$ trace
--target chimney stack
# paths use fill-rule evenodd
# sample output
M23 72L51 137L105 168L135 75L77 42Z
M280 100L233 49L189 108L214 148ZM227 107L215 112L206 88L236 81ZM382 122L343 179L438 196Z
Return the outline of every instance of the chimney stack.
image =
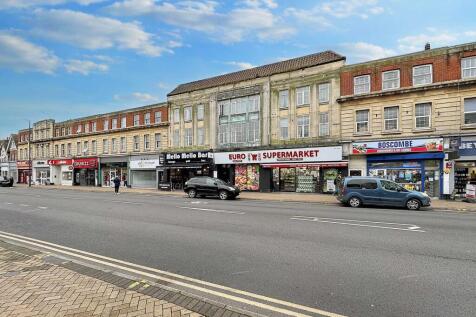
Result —
M424 49L426 50L430 50L431 48L431 46L429 42L428 41L425 45Z

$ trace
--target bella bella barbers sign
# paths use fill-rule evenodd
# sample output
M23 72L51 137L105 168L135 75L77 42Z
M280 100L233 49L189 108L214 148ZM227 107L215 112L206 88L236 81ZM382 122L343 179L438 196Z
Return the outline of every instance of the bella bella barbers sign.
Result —
M165 153L165 164L188 163L205 163L210 162L213 158L213 153L206 151L197 151L193 152L170 153Z

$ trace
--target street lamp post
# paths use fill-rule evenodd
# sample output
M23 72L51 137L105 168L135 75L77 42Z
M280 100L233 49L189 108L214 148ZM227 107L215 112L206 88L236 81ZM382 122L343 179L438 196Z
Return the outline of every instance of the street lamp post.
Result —
M32 169L31 152L31 124L30 120L29 120L28 139L28 155L29 173L29 178L28 183L29 187L31 187Z

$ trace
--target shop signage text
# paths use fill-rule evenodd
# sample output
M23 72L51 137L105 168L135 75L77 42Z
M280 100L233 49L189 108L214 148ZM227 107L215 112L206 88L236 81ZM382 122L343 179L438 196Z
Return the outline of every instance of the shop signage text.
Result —
M403 140L381 141L367 142L353 143L352 148L352 154L366 154L389 153L417 152L443 151L443 138L436 138L434 139L407 139Z
M213 158L213 153L209 152L203 152L199 151L198 152L194 152L172 153L166 153L165 156L165 163L168 164L180 163L197 162L207 162Z
M33 161L33 167L48 167L48 161L40 160L42 161Z
M73 164L74 168L79 169L81 168L94 169L98 167L98 159L96 158L85 158L83 159L75 159L73 160Z
M214 156L215 164L227 164L266 163L293 162L311 162L334 161L342 161L342 147L338 147L303 148L290 149L270 150L255 151L233 152L215 153Z
M30 167L30 162L28 160L25 160L21 161L17 161L17 168L20 169L29 169Z
M476 155L476 137L461 137L461 139L459 145L459 155L461 156L465 156Z
M133 169L156 169L156 167L160 166L160 162L159 159L148 159L150 160L145 159L143 160L131 160L130 163L130 168Z
M49 165L71 165L73 164L73 160L71 159L59 159L55 160L49 160L47 161Z

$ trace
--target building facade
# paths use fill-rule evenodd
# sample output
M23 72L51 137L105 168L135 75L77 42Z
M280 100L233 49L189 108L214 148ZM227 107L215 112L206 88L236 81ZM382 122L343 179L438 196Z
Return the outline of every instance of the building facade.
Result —
M17 134L12 134L4 140L0 140L0 176L4 178L9 178L7 179L13 178L14 182L17 182L18 175L16 162L17 160Z
M383 177L400 183L408 189L424 191L433 198L452 194L455 185L461 193L467 182L476 182L475 160L474 154L471 150L476 139L476 91L476 43L433 49L426 47L425 51L358 64L345 66L341 70L341 96L338 101L341 105L341 127L342 139L350 156L349 167L349 175L366 175Z

